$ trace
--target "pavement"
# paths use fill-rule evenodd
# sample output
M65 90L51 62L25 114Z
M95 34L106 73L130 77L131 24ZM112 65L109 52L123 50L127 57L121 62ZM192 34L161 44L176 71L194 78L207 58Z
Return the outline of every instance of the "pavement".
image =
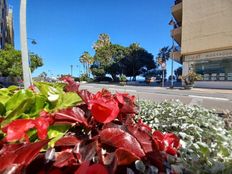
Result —
M80 84L80 88L84 89L88 89L90 91L94 93L104 88L114 93L118 91L119 92L125 92L136 96L140 101L145 99L154 101L159 103L166 100L179 100L184 103L190 105L195 105L202 106L208 109L215 109L219 113L226 111L232 111L232 90L215 89L195 88L188 90L184 90L180 87L178 87L171 89L167 87L148 86L144 86L129 85L121 86L117 84L105 84L89 83L84 84Z

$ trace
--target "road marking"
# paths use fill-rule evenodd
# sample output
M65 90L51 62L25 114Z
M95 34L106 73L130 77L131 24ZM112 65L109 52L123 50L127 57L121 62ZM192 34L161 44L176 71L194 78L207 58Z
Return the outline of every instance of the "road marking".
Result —
M209 97L205 96L189 95L188 94L189 97L196 98L201 98L205 99L218 100L225 101L229 101L229 99L225 98Z
M94 86L83 86L86 88L94 88Z
M199 105L197 106L202 105L203 99L201 98L192 98L189 104L189 106L190 106Z
M117 91L130 92L138 92L136 90L132 90L119 88L109 88L109 90L113 91Z

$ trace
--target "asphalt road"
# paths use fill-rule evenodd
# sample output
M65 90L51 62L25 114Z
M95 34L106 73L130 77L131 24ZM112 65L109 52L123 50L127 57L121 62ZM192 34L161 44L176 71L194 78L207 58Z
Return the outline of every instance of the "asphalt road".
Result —
M209 109L214 109L218 112L222 112L227 110L232 111L232 90L226 90L206 89L196 88L189 90L183 90L179 88L175 89L171 89L151 86L124 86L108 84L100 84L88 83L86 84L81 84L80 87L82 89L87 89L92 92L94 93L102 89L103 88L107 89L113 93L117 91L120 92L125 92L136 96L139 100L148 99L146 100L151 100L155 102L161 102L165 100L175 100L177 99L186 104L191 105L197 105L202 106Z

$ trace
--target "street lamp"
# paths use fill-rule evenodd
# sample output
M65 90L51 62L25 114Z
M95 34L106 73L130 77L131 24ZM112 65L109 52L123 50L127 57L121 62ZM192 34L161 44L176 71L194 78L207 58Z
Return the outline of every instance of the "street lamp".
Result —
M26 20L26 5L27 1L25 0L21 0L20 3L20 41L21 45L22 59L23 75L24 85L24 89L26 89L30 86L32 85L32 81L30 73L29 60L28 50L27 39Z
M26 38L29 40L31 40L31 44L34 45L38 44L37 43L35 39L31 38Z

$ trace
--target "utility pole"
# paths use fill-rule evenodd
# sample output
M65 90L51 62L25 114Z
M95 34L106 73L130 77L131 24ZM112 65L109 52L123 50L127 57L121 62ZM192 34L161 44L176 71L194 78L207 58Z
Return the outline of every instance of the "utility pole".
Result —
M173 68L174 64L173 66L174 62L174 40L173 36L171 36L172 38L172 53L171 60L172 58L171 67L171 84L170 88L173 88L174 87L173 82ZM173 18L172 18L169 23L169 25L173 26L173 29L176 29L174 28L178 25L177 24L174 20Z
M173 80L173 68L174 64L173 66L174 62L174 39L172 36L172 53L171 60L172 58L171 65L171 87L169 88L173 88L174 87Z
M30 73L29 60L28 51L27 38L26 21L26 5L27 1L25 0L21 0L20 5L20 40L21 46L22 58L23 76L24 85L24 89L26 89L30 86L32 85L31 72Z
M71 76L73 76L73 65L70 65L71 69Z

